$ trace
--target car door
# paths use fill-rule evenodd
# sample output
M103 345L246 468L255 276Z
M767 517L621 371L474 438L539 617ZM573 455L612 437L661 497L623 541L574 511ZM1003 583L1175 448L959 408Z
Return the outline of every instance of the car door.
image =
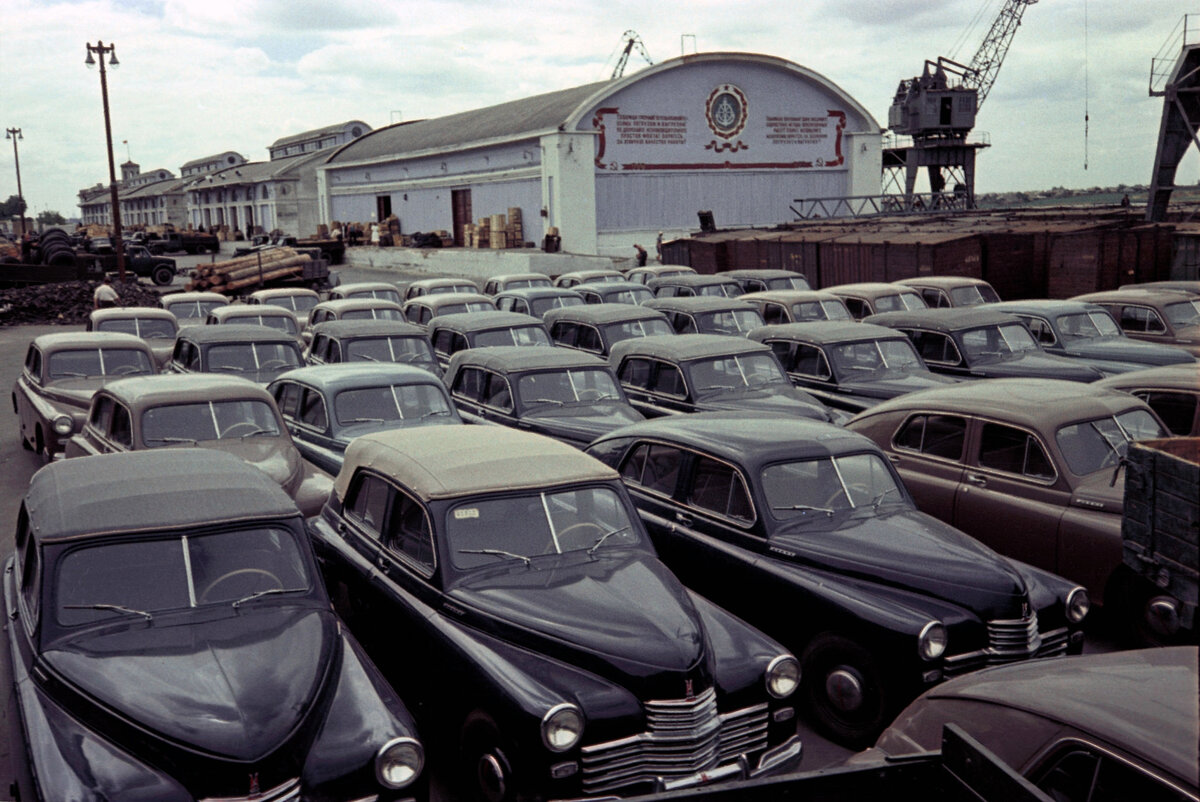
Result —
M963 378L970 377L970 370L963 359L953 337L946 333L914 329L912 330L903 330L931 371Z
M688 399L687 388L681 369L676 365L661 360L632 356L622 361L618 371L618 378L631 404L648 418L693 411L694 406Z
M918 411L911 414L901 422L885 450L889 459L901 474L905 485L921 510L948 523L955 521L955 505L963 478L969 420L966 416L929 411Z
M1062 573L1065 567L1060 565L1059 523L1069 503L1070 492L1060 488L1060 481L1065 484L1039 435L1032 431L1003 422L972 418L967 447L966 466L957 492L952 523L1002 554L1053 572Z

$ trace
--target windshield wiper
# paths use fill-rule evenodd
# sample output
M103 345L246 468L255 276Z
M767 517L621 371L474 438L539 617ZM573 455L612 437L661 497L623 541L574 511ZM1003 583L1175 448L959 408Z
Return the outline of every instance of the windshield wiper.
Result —
M71 377L72 378L83 378L87 377L87 374L78 372L68 371L54 374L50 378L55 379Z
M198 442L195 438L183 437L167 436L165 437L144 438L148 442L179 443L190 443L194 445Z
M419 419L424 419L435 415L440 416L448 416L452 413L448 410L431 410L420 415Z
M883 499L890 493L894 492L899 494L899 490L895 487L891 487L886 489L878 494L872 499L871 506L873 510L877 510Z
M815 511L824 513L831 518L835 511L833 508L802 504L774 506L771 509L782 511Z
M271 434L271 432L265 429L261 428L257 428L240 436L240 439L244 440L247 437L265 434Z
M385 422L385 419L372 417L357 417L339 421L344 425L358 423L381 423Z
M470 554L481 554L521 560L525 563L526 567L531 567L531 559L526 556L498 549L459 549L457 553Z
M213 371L232 372L245 372L246 369L235 365L217 365L212 368Z
M630 524L622 527L608 531L604 533L596 539L592 546L588 548L587 553L590 556L601 546L606 539L615 534L632 529Z
M361 360L373 362L379 362L379 360L369 355L365 354L360 354L356 357Z
M121 605L106 603L96 603L94 604L73 604L63 605L64 609L87 609L104 610L132 614L143 616L147 620L152 620L152 615L148 612L127 607Z
M558 406L562 406L566 403L562 400L547 398L535 398L530 401L530 403L541 403L552 404Z
M304 588L272 588L258 591L236 600L232 602L232 607L236 610L241 604L267 595L292 592L304 590Z

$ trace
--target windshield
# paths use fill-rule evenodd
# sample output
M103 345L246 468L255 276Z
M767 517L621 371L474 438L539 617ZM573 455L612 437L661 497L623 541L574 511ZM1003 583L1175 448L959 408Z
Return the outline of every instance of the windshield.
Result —
M757 310L729 310L710 313L702 313L695 315L701 332L732 335L742 335L755 328L761 327L765 323Z
M457 284L443 285L431 287L427 290L427 294L437 294L470 293L478 292L478 288L472 284L467 284Z
M540 298L532 300L530 304L533 314L537 316L541 316L551 309L573 306L582 305L586 302L581 297L569 296L561 296L563 297Z
M1056 434L1057 444L1071 471L1079 476L1115 466L1125 454L1129 441L1164 437L1168 435L1150 413L1144 410L1135 409L1116 415L1068 425L1060 428Z
M608 325L604 331L611 345L624 340L647 336L667 334L674 334L673 330L665 319L659 318L646 319L629 321Z
M832 361L836 374L843 379L853 379L855 373L865 372L922 370L923 366L913 346L908 340L890 339L849 343L828 347L825 351Z
M390 308L377 308L373 309L351 310L346 312L341 315L341 319L348 320L361 319L404 320L401 310Z
M218 604L227 605L263 592L307 591L313 586L302 548L294 533L280 528L264 527L206 535L178 536L128 542L111 542L71 550L57 564L54 607L57 623L67 627L131 615L150 618L155 613Z
M297 345L289 343L236 343L209 346L206 353L209 372L236 373L297 367L302 363Z
M174 302L164 299L162 302L165 309L171 312L179 319L187 319L206 318L209 312L227 304L220 301L188 301Z
M791 383L772 354L758 353L721 357L693 362L689 368L690 377L698 395L735 390L773 386L791 388Z
M1123 336L1120 328L1110 316L1102 312L1093 311L1091 312L1058 316L1056 322L1061 338L1065 341Z
M743 294L742 288L735 282L731 281L704 285L696 288L696 294L700 296L717 297L736 297Z
M296 312L306 312L319 302L319 298L315 296L306 294L300 294L298 295L276 295L263 300L262 303L286 308Z
M447 303L439 307L435 310L435 315L446 315L467 312L495 311L496 307L490 302L476 301L478 302Z
M903 292L893 295L881 296L875 300L874 305L876 313L922 309L928 307L922 297L914 292Z
M1176 326L1185 326L1200 325L1200 300L1187 301L1167 304L1163 307L1164 314L1171 323Z
M873 511L883 504L908 503L885 462L878 454L856 454L846 456L806 460L772 465L763 469L761 476L762 489L772 514L777 520L812 520L822 514L826 517L838 511L867 508Z
M621 400L620 390L607 370L594 368L582 368L550 372L541 372L522 375L517 381L517 391L522 404L527 407L551 406Z
M961 343L968 358L973 361L985 361L1008 358L1014 355L1031 352L1038 352L1040 348L1027 329L1020 323L1012 323L969 330L961 334Z
M793 319L797 322L811 320L850 320L851 316L845 305L837 301L812 301L792 304Z
M995 303L1000 301L999 297L989 285L982 284L980 285L972 285L950 289L949 293L953 306L973 306L988 303Z
M422 336L393 336L356 339L348 341L345 345L346 361L362 361L416 363L433 363L435 359L429 342Z
M155 373L149 356L141 350L112 348L59 351L50 354L47 362L46 373L48 379L77 378L119 375L141 375Z
M503 289L522 289L540 287L549 287L553 286L550 278L533 278L529 279L519 279L509 280L504 282Z
M400 303L402 299L397 289L375 289L367 290L353 291L340 297L349 299L374 298Z
M429 383L403 384L345 390L337 394L334 401L335 415L340 426L350 426L365 423L374 423L378 424L420 420L436 417L452 417L452 411L444 389L440 386Z
M635 305L639 305L654 298L653 293L648 289L641 288L637 289L625 289L615 292L602 293L604 303L622 303Z
M281 433L275 412L267 402L258 400L229 400L166 405L145 410L141 417L142 441L146 448L219 439L233 439L256 435L276 436Z
M641 539L619 495L610 487L585 487L555 491L466 501L453 506L446 516L446 537L454 565L460 569L472 569L495 564L500 561L525 560L542 555L610 548L638 544Z
M526 326L479 332L475 335L473 347L506 346L549 346L553 345L546 331L541 326Z
M280 315L264 314L245 318L239 318L237 322L242 323L246 322L258 324L293 335L298 334L298 327L294 318L290 316Z
M803 278L798 276L796 277L786 277L767 279L765 283L768 290L799 290L808 291L812 289L809 283Z
M175 326L171 321L159 318L142 319L138 318L128 318L102 321L97 327L96 331L111 331L131 334L146 339L174 339L177 333Z

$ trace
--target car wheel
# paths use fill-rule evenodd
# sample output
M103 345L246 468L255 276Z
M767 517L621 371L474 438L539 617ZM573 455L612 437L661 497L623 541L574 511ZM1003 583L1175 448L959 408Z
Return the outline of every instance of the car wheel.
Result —
M814 638L805 651L802 660L802 694L810 713L820 727L836 741L850 748L861 749L871 745L887 723L890 704L877 661L868 651L855 642L841 636L826 633Z
M174 270L164 265L154 268L152 275L152 279L155 285L164 286L171 284L174 278Z
M515 798L512 782L512 770L507 756L499 744L499 739L490 728L478 727L465 736L461 753L462 767L460 775L463 785L463 798L479 802L506 802Z
M39 425L35 430L35 446L34 451L41 457L44 462L51 462L51 457L46 448L44 437L41 427Z

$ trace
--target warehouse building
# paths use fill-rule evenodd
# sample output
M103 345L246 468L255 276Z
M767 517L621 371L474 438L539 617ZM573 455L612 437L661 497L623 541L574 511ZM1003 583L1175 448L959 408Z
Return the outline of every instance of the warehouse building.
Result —
M721 227L770 225L791 217L789 206L796 197L878 195L881 171L881 127L862 105L823 75L781 58L746 53L700 53L669 60L622 78L571 88L445 117L386 126L341 147L316 171L321 221L379 221L396 214L403 232L449 230L458 245L465 244L465 226L481 218L519 208L525 241L539 242L550 227L558 229L563 250L576 253L628 256L635 241L651 247L659 231L686 232L696 228L704 211Z

